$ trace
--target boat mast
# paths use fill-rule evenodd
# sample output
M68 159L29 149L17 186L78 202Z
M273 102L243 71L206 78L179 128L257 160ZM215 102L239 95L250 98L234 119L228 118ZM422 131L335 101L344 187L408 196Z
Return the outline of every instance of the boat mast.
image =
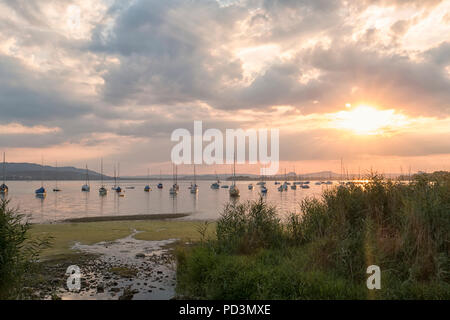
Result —
M56 160L55 165L56 170L55 177L55 189L57 189L58 185L58 164Z
M194 185L196 185L196 167L194 163Z
M6 167L5 158L5 152L3 152L3 185L5 185L5 179L6 181L5 174L5 165Z
M234 152L234 156L233 171L233 185L237 184L236 183L236 166L235 168L236 162L236 152Z
M41 170L41 188L43 187L44 171L44 164L43 155L41 161L42 161Z
M101 157L101 187L105 187L103 185L103 160Z
M116 169L116 164L114 164L114 189L116 189L117 185Z
M88 170L88 166L86 163L86 185L89 185L89 181Z
M117 180L120 181L120 162L118 163L117 176ZM120 185L120 182L119 183Z

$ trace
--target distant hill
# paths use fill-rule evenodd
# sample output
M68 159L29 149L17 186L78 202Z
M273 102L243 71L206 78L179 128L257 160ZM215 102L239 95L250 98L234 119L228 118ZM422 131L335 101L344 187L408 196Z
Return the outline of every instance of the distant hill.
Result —
M6 163L6 180L40 180L43 174L45 180L85 180L86 169L71 167L64 167L42 166L38 164L30 163ZM329 171L297 174L290 172L286 175L286 180L340 180L342 175ZM236 177L237 180L259 180L262 176L253 174L239 173ZM197 180L216 180L216 174L202 174L196 176ZM122 176L120 180L146 180L147 176L140 175L138 176ZM284 173L272 176L266 176L265 180L270 181L285 180ZM101 174L89 169L89 180L101 180ZM232 180L231 174L218 174L217 177L221 180ZM193 180L193 175L179 175L177 180ZM166 180L172 180L172 174L163 174L161 179ZM0 181L3 177L3 165L0 161ZM150 180L159 180L160 175L151 175ZM103 174L103 180L110 180L114 178ZM385 174L385 176L390 178L398 176L398 174ZM357 174L349 174L349 178L357 178ZM345 174L342 178L347 179Z
M30 163L6 163L5 165L6 180L39 180L43 177L44 180L84 180L86 176L86 169L82 169L73 167L58 167L46 166L42 167L42 165ZM89 178L91 180L97 180L101 179L101 174L91 170L88 170ZM3 177L3 163L0 163L0 176ZM105 180L112 179L111 177L104 175L103 176Z

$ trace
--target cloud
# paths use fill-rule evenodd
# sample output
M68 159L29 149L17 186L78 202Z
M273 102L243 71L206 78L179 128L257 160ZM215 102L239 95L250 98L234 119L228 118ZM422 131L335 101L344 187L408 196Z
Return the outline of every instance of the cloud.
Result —
M42 75L31 72L25 68L15 59L0 55L0 111L2 115L1 121L18 121L24 124L43 124L47 121L58 118L67 118L80 116L90 111L90 105L66 96L66 92L61 88L57 82L47 75Z
M403 132L379 139L379 143L368 144L312 121L301 123L307 130L295 130L297 117L337 112L346 104L369 104L382 109L394 109L412 117L433 117L437 120L450 116L450 49L444 22L450 8L444 1L367 0L358 2L335 0L244 0L240 1L170 0L101 1L94 3L82 0L0 1L0 128L9 132L0 139L0 146L58 150L104 147L105 153L139 167L142 158L162 162L168 160L171 130L178 128L191 128L193 120L203 120L206 126L220 128L285 126L282 144L285 158L330 159L345 151L357 157L358 152L379 155L415 156L450 152L446 143L432 141L436 134ZM38 128L61 128L58 132L45 131L36 138L29 132ZM288 152L295 145L304 153ZM120 138L121 148L111 147ZM438 33L430 32L439 23ZM422 149L407 150L416 144Z
M429 59L431 61L440 66L445 66L450 64L450 42L442 42L440 45L434 48L428 50L424 53L425 57Z

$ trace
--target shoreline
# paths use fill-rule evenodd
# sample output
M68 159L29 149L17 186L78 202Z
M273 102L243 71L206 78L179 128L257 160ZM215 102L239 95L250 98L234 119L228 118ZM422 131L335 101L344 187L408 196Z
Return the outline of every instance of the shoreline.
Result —
M178 213L176 214L154 214L132 215L108 216L85 217L77 218L72 218L61 220L60 223L75 223L96 222L100 222L123 221L136 221L143 220L141 221L152 220L162 220L183 218L189 216L191 213Z

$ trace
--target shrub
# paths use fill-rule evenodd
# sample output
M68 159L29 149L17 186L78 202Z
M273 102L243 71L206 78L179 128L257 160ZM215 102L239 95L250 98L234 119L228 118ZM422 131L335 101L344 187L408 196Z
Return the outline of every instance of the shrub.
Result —
M9 201L3 198L0 203L0 299L9 299L20 298L22 293L22 285L24 280L24 276L28 275L34 271L41 249L48 247L50 238L36 239L30 239L27 233L31 225L24 219L24 215L16 213L17 211L8 207Z
M283 242L283 227L280 220L277 216L275 207L268 205L261 196L259 200L246 202L241 204L237 203L230 203L226 205L220 218L217 223L216 231L217 235L218 246L222 251L241 253L250 253L262 248L279 247Z
M276 210L262 199L242 204L228 204L217 224L217 238L185 252L178 259L178 290L196 297L220 299L324 299L335 298L441 299L450 297L450 174L418 175L408 184L386 180L377 175L371 176L369 182L363 185L342 185L324 191L320 198L306 198L301 204L301 214L291 214L283 225L277 217ZM367 265L379 265L382 272L382 290L369 292L365 286Z

